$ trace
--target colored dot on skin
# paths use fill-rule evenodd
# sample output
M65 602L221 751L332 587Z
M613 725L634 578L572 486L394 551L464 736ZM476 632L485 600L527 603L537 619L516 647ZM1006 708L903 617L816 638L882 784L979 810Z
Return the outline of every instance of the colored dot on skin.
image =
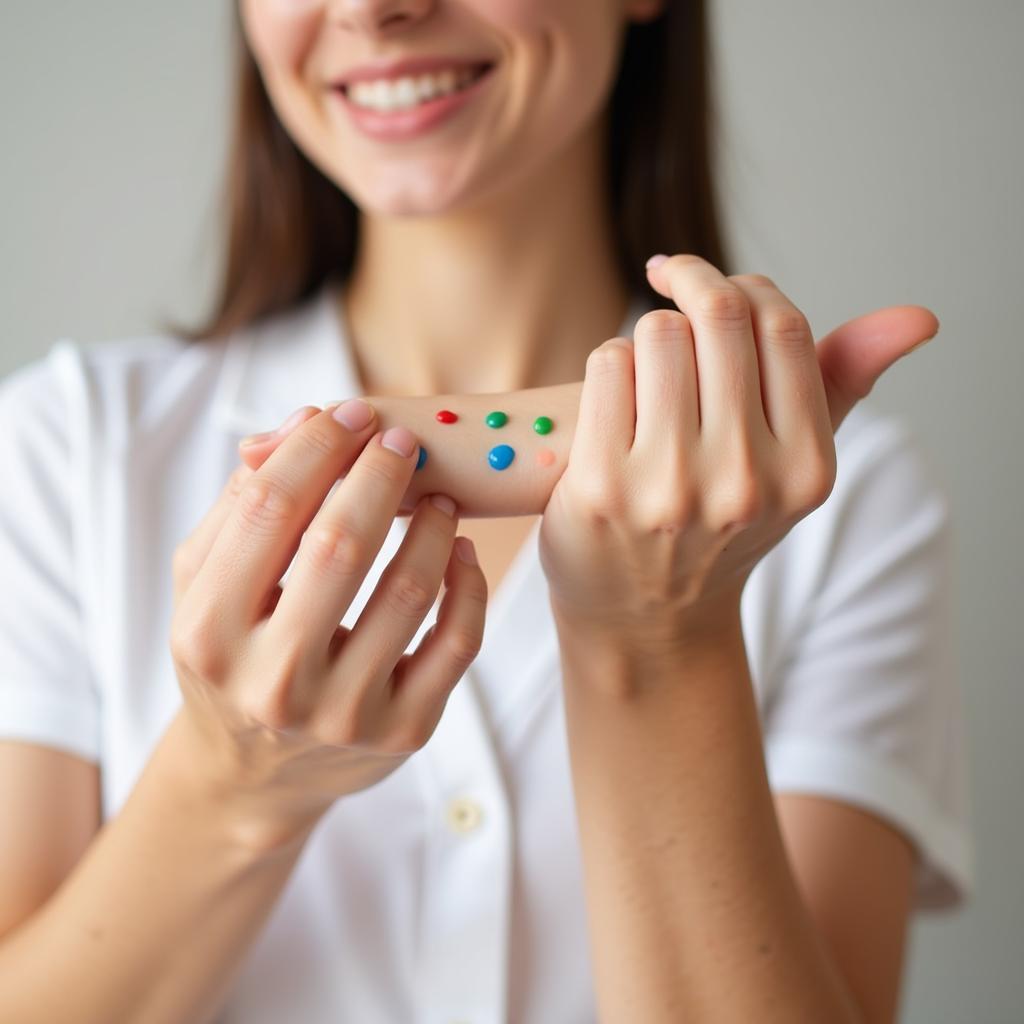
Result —
M553 422L549 417L541 416L534 421L533 428L537 433L542 435L550 433L553 428Z
M508 445L503 444L493 447L488 454L488 459L491 466L497 470L504 470L510 465L514 458L515 453L512 447Z
M545 467L552 465L555 461L556 457L555 452L549 448L540 448L536 455L536 461L538 465Z
M414 471L421 469L427 460L427 450L421 445L419 448L419 452L416 466Z
M501 411L492 411L487 416L485 421L488 426L492 428L500 428L506 424L508 420L507 414Z
M436 417L437 421L448 424L456 422L458 418L457 414L450 410L444 409L437 412Z

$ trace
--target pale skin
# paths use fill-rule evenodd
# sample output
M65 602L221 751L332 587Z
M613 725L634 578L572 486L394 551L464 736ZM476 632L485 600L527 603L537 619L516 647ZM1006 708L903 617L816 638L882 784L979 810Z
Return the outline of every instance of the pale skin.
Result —
M556 600L553 604L562 644L571 757L584 851L595 965L605 1020L674 1020L685 1012L705 1021L737 1014L773 1021L765 1002L778 1007L778 1020L887 1021L896 1017L914 853L907 839L873 815L833 800L795 793L771 795L763 772L756 711L739 621L737 593L726 588L724 602L717 595L666 621L667 635L651 628L648 607L632 642L608 621L581 628ZM407 430L431 452L422 471L412 473L394 514L432 492L453 495L461 517L530 514L539 492L559 481L574 452L585 451L593 461L613 448L611 435L584 448L575 442L584 383L501 394L365 398L376 414L363 431L369 452L385 430ZM892 363L933 336L939 325L930 310L911 306L880 310L847 322L814 344L808 329L792 347L791 366L781 356L788 336L773 333L800 313L769 279L753 274L726 278L700 259L682 256L671 263L676 288L663 278L662 288L693 311L709 293L733 288L749 312L747 334L753 353L753 323L766 327L755 351L772 354L776 425L785 422L783 396L809 378L805 416L789 416L790 432L831 437L854 404ZM656 448L683 431L658 383L669 379L671 349L694 346L686 318L665 310L643 316L636 329L647 363L646 377L629 368L637 341L614 339L593 355L618 358L617 341L627 341L626 361L610 371L635 389L635 402L618 401L636 421L633 451L645 427ZM247 468L261 473L300 427L293 423L287 431L245 438L239 449ZM607 372L599 358L589 361L591 429L597 435L615 396L598 391ZM522 452L522 473L491 470L481 456L500 435ZM827 498L834 467L825 444L817 494L797 500L799 519ZM557 436L562 434L557 463L541 471L530 456ZM530 436L533 419L542 408L558 425L546 437ZM797 480L814 471L783 453L781 476ZM485 415L496 408L510 415L499 431L485 426ZM610 605L618 622L628 601L616 584ZM436 422L439 409L459 410L457 425ZM303 425L324 416L315 406L302 409ZM601 467L580 462L584 481L600 475ZM709 382L703 408L711 409L718 398ZM615 772L607 771L609 748L616 749ZM621 561L606 548L597 563ZM718 352L708 330L703 353ZM552 495L544 492L540 511L550 508ZM856 893L843 883L857 876ZM650 409L642 418L644 388Z
M932 313L914 305L868 313L815 342L778 287L751 274L725 278L709 265L675 253L650 282L682 312L638 326L626 347L608 343L627 307L601 199L599 109L623 19L653 16L659 4L608 0L585 6L546 0L282 5L252 0L241 7L276 110L298 143L360 206L362 247L344 305L374 422L354 434L315 406L289 435L240 453L242 464L175 557L171 648L185 700L120 813L99 830L97 766L29 743L0 743L0 812L20 824L0 848L0 1020L201 1022L214 1018L244 953L277 899L313 827L331 803L380 780L425 742L482 637L487 598L530 516L543 515L541 541L559 636L600 1020L894 1021L915 854L905 838L879 818L828 798L768 791L737 610L743 580L789 526L828 496L831 433L885 369L938 329ZM430 52L488 53L504 62L481 117L393 158L328 113L314 86L328 72L366 61L387 28L388 54L417 50L404 33L422 27L436 31ZM407 537L352 632L337 626L404 500L416 507ZM375 443L387 426L408 429L429 448L427 467ZM491 527L479 566L461 561L453 538ZM402 653L445 583L438 626L411 656ZM501 473L481 461L490 445L516 437L517 462ZM657 577L586 575L609 565L656 564ZM727 560L709 523L742 522ZM770 376L767 408L754 404L751 372ZM491 431L479 415L496 407L510 413L509 426ZM659 430L706 456L684 463ZM441 406L467 413L459 425L439 425L432 417ZM690 419L698 407L734 428L716 431ZM676 499L695 488L720 500L684 508ZM557 452L553 467L537 467L529 453L542 445ZM453 497L456 518L422 498L433 492ZM710 321L706 295L736 293ZM556 421L545 439L531 432L539 414ZM666 615L639 622L657 592ZM644 560L656 526L663 559ZM756 414L789 428L770 439ZM740 439L759 457L745 465L735 457ZM284 592L277 581L297 551L299 556Z

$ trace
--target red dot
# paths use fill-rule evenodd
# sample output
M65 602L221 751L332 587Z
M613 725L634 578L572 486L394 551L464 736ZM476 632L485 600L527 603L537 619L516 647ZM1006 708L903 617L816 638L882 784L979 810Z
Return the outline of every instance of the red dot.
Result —
M436 418L439 422L446 423L455 423L458 419L458 415L449 410L445 409L436 413Z

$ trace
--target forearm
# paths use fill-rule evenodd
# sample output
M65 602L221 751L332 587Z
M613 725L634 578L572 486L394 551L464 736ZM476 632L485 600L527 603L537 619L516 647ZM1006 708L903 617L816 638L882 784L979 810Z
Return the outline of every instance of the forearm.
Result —
M738 617L729 633L669 665L636 667L632 660L561 631L567 731L586 885L589 926L600 1017L603 1024L754 1020L765 1022L858 1022L856 1006L804 907L788 865L765 772L759 724ZM645 685L632 691L628 675L642 671Z
M378 412L378 430L399 424L411 429L427 452L426 462L414 473L402 504L411 509L422 494L441 492L454 498L461 518L542 514L557 480L566 466L574 434L582 386L581 382L496 394L421 396L364 396ZM495 469L488 460L488 453L498 445L508 445L515 454L507 468ZM497 429L486 425L486 416L495 410L507 413L508 421ZM533 427L538 417L548 417L553 425L549 433L540 434ZM435 416L441 410L453 411L459 418L453 423L440 423ZM543 449L552 452L548 465L537 461Z
M301 842L269 853L256 851L236 834L226 812L198 787L190 752L180 740L176 719L161 741L119 814L105 825L57 892L37 913L0 943L0 1020L44 1024L108 1024L112 1022L160 1024L198 1024L212 1019L225 998L232 976L277 899L302 850Z

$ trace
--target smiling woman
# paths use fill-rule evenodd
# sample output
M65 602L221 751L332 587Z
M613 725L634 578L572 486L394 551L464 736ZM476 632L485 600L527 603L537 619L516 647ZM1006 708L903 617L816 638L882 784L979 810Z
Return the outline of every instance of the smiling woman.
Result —
M597 7L535 0L500 5L468 3L430 5L430 43L405 44L399 26L403 18L421 26L415 6L376 10L370 35L349 7L334 13L332 37L347 40L346 53L325 52L322 2L282 7L253 0L239 4L236 112L224 203L230 216L224 275L213 315L196 330L176 325L173 331L193 340L211 339L307 298L328 280L345 281L355 274L360 203L389 207L394 213L442 209L453 190L467 206L475 193L531 164L535 181L546 154L562 147L565 135L586 127L587 164L605 169L603 183L588 172L572 195L607 205L613 223L594 218L591 232L565 234L566 263L574 246L601 256L615 285L601 290L623 311L622 281L650 307L671 306L647 282L642 263L653 251L694 251L722 269L731 267L718 220L715 180L711 172L710 55L705 45L704 2L670 6L659 15L659 4L636 2L622 32L616 3ZM445 139L391 149L361 133L337 87L362 68L373 78L381 67L425 60L487 62L490 93L468 119L454 118ZM569 298L572 283L549 245L544 259L514 249L515 233L502 242L509 269L533 267ZM551 189L543 189L528 216L560 222L549 210L569 209ZM604 310L604 328L580 331L585 351L621 321ZM423 265L404 256L391 265L406 269ZM498 308L483 294L473 302L481 310ZM447 259L435 250L428 265L444 266ZM467 235L459 248L477 244Z
M205 324L92 350L68 340L0 387L0 478L17 483L0 503L0 572L12 594L0 617L0 1021L470 1022L893 1021L910 911L961 902L972 882L957 681L950 649L950 505L908 430L860 401L890 365L939 328L931 310L910 304L861 315L816 340L806 317L768 276L731 273L716 216L706 13L701 0L240 0L234 139L226 177L225 276Z

